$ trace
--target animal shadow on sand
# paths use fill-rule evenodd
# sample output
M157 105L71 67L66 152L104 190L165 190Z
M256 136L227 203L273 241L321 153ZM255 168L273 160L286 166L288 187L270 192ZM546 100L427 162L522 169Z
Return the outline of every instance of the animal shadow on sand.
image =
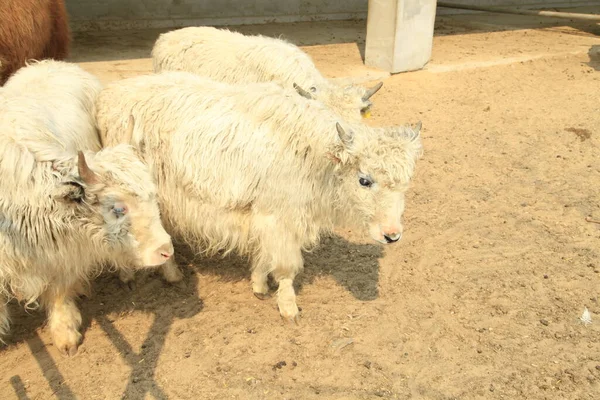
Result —
M592 45L588 51L589 61L587 65L593 68L597 71L600 71L600 45Z
M82 328L83 340L86 345L94 346L85 342L85 334L94 320L105 333L126 363L132 368L126 388L121 398L144 398L148 394L157 399L167 399L166 394L154 379L154 373L168 333L174 320L190 318L202 310L203 304L198 294L198 274L215 275L225 281L250 280L249 262L245 259L234 255L225 257L205 257L195 254L187 245L176 244L177 261L185 275L182 286L174 286L167 283L155 272L137 272L136 277L136 287L132 291L119 281L116 274L108 273L102 275L92 282L90 297L83 297L79 303L83 321ZM373 244L356 244L336 235L323 237L321 244L314 251L305 253L305 270L296 279L296 293L301 293L303 286L322 276L331 276L357 299L363 301L376 299L378 295L379 258L383 257L383 247ZM20 304L13 302L9 306L13 321L11 334L6 340L8 346L22 342L26 342L55 396L60 399L72 399L76 398L61 374L55 360L59 354L46 346L36 331L45 324L46 316L43 311L24 311ZM154 321L141 346L141 350L137 353L113 323L115 316L135 312L155 314ZM29 399L22 381L26 378L16 375L8 379L18 399ZM252 296L250 288L247 295Z
M81 331L83 335L83 344L80 351L95 344L86 342L85 334L94 320L105 333L122 358L132 369L122 398L145 398L147 394L156 399L167 399L166 395L154 379L154 372L171 326L176 319L184 319L192 317L202 310L203 304L197 293L197 278L190 268L182 268L184 275L183 285L174 286L164 281L156 271L141 271L136 274L136 288L131 290L120 282L116 274L108 273L102 275L92 282L90 296L80 298L79 305L83 320ZM41 371L55 396L60 399L75 399L76 397L62 376L55 360L61 357L51 346L46 346L37 332L46 322L46 313L39 310L26 312L20 303L10 302L9 307L11 313L12 327L10 336L6 338L7 347L22 342L27 344ZM113 324L115 316L126 314L133 311L154 314L154 320L141 346L140 350L136 352L124 336ZM15 375L8 379L18 399L29 399L22 381L27 378ZM177 260L183 265L189 261L183 256Z
M319 246L311 252L304 252L304 271L295 278L295 293L300 294L304 285L313 283L316 278L324 276L332 276L336 282L347 290L357 299L363 301L375 300L378 296L379 259L383 257L383 247L376 244L363 244L353 243L338 235L332 235L323 237ZM246 280L250 283L250 264L248 260L234 255L229 255L223 258L218 256L209 258L197 257L191 263L199 273L219 276L223 281L239 281ZM272 290L276 290L276 283L269 281ZM188 254L188 260L192 257Z
M347 290L357 299L363 301L369 301L378 298L379 268L379 261L384 255L383 246L369 243L353 243L337 235L323 237L320 245L315 251L305 254L305 270L298 282L300 291L303 284L313 282L315 278L328 275L332 276L336 282Z

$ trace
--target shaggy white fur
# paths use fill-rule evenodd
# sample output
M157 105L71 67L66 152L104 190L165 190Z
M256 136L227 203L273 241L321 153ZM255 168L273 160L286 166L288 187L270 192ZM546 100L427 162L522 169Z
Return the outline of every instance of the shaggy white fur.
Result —
M55 61L45 61L26 66L8 80L0 99L0 336L8 332L8 314L5 305L12 296L25 302L27 308L40 304L47 308L54 343L63 354L74 355L82 335L78 332L81 318L73 297L84 290L90 278L100 271L103 264L146 266L162 264L174 253L170 238L162 226L156 198L156 188L149 170L130 146L121 145L96 152L79 150L83 148L100 148L93 114L95 97L100 89L100 83L89 74L74 65Z
M419 131L408 127L371 128L363 124L347 124L321 103L305 99L294 92L271 83L236 86L224 84L184 72L166 72L159 74L131 78L109 84L98 97L97 118L101 136L106 144L113 145L129 141L123 134L127 115L132 114L140 125L130 141L153 168L158 187L163 221L169 229L207 253L238 251L251 257L253 289L259 296L267 293L267 276L270 272L279 284L278 302L282 316L295 320L298 314L292 282L303 266L302 251L317 244L321 234L337 225L356 225L367 228L375 240L385 243L398 241L402 232L401 216L404 209L404 195L422 150Z
M153 63L155 72L170 71L184 71L197 74L230 84L241 84L267 82L273 82L290 89L298 85L298 92L304 96L321 101L347 120L356 122L369 115L372 104L369 98L381 87L381 83L368 90L357 86L342 86L332 83L321 74L309 56L295 45L284 40L261 36L249 36L227 30L210 27L189 27L161 34L152 51Z

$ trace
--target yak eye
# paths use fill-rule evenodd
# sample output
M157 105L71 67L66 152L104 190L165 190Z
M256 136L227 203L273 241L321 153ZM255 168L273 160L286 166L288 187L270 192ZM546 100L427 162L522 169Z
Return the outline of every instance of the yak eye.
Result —
M313 86L308 89L313 93L315 93L317 89L315 89L317 88Z
M370 179L364 177L360 177L359 180L360 185L364 186L365 187L371 187L373 183Z
M124 206L114 206L112 209L113 213L118 217L120 217L124 216L127 212L127 208Z

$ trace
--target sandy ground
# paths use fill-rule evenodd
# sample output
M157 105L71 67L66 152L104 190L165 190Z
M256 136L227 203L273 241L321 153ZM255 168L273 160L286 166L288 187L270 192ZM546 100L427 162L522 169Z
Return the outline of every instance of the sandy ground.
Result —
M94 297L80 301L85 321L85 339L76 358L62 358L54 348L41 312L26 313L16 304L11 305L15 325L7 346L0 348L0 398L5 399L317 399L597 399L600 392L600 224L585 221L587 216L600 220L600 115L599 110L600 28L596 25L508 16L461 16L438 18L432 62L422 71L386 77L384 88L377 94L372 125L423 122L424 155L408 196L404 237L399 244L383 248L369 242L361 232L341 231L306 258L306 270L299 278L299 304L303 309L301 327L282 322L273 299L260 301L251 294L247 264L235 258L209 260L190 257L188 249L178 248L188 287L172 288L156 275L140 275L136 292L126 291L112 275L96 280ZM366 82L386 74L363 67L360 56L364 41L364 22L341 22L244 27L245 31L284 34L304 47L328 76ZM150 71L149 51L158 31L77 35L72 59L107 81ZM586 327L579 319L586 306L595 322Z

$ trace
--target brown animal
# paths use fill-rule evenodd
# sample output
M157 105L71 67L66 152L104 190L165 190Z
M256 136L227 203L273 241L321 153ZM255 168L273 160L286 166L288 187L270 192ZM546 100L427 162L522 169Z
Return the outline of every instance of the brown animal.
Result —
M64 0L2 0L0 8L0 85L4 85L6 81L15 71L24 66L26 61L32 59L38 60L52 58L60 61L68 56L70 41L70 34L67 15Z

